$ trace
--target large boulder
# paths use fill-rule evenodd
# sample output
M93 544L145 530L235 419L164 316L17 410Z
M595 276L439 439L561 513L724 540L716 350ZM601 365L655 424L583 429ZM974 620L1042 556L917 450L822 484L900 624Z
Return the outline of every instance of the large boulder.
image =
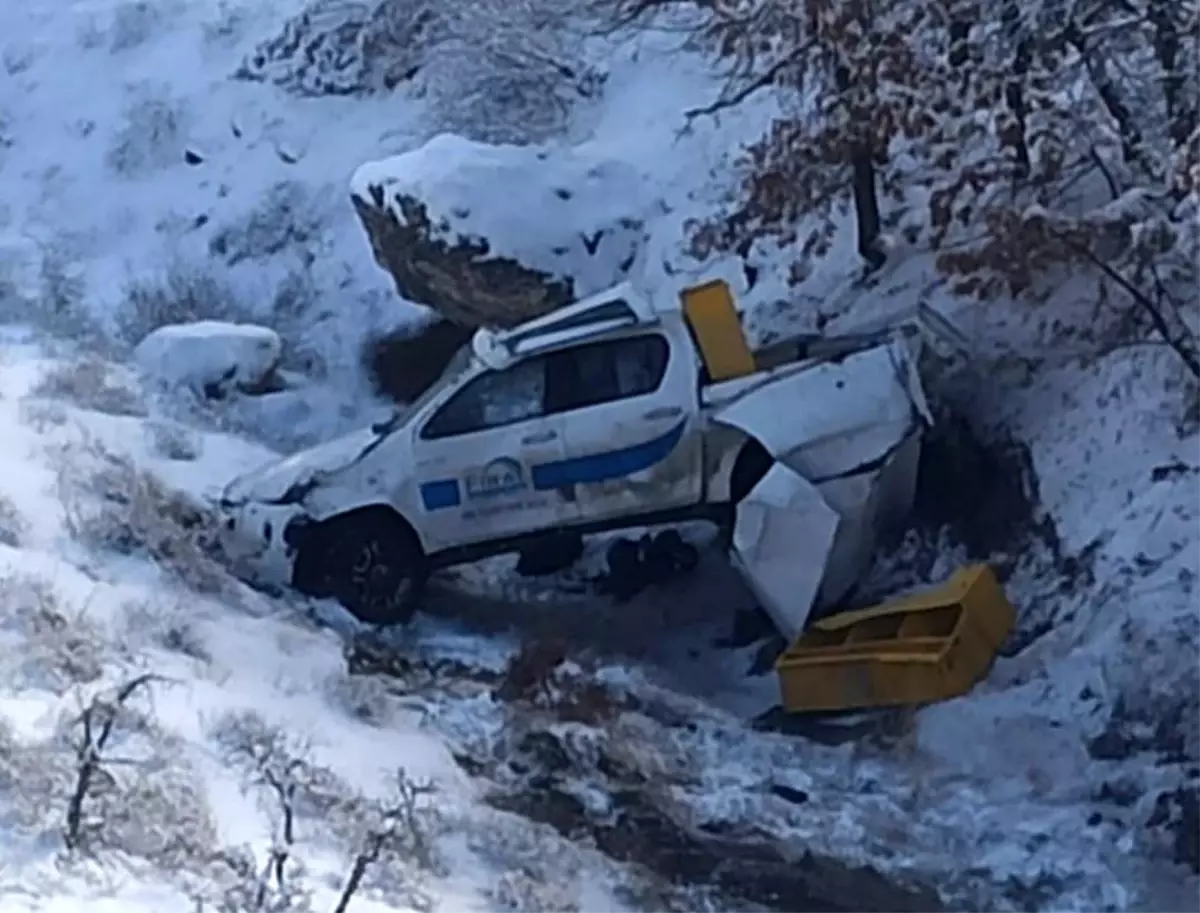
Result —
M376 261L391 274L401 297L429 307L453 323L465 326L509 326L620 282L632 272L647 242L646 221L665 210L640 171L629 163L574 149L545 150L532 147L486 145L444 133L411 152L360 167L352 179L352 200L370 239Z
M280 337L271 329L255 325L207 320L159 327L146 336L133 351L134 360L146 383L163 390L187 389L204 398L221 399L233 393L258 395L279 390L284 385L278 371L283 349Z

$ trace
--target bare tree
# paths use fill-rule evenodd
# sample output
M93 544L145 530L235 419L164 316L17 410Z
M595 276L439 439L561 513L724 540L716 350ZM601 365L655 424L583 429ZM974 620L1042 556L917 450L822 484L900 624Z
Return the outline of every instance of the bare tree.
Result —
M75 782L67 803L63 836L67 848L72 851L85 848L88 835L85 818L85 808L98 780L109 777L108 768L112 765L122 763L122 759L110 756L107 751L115 730L131 698L162 679L152 674L142 674L119 686L112 695L99 694L93 697L76 720L78 736L75 748L76 762Z
M391 800L373 810L334 909L333 913L347 913L353 898L359 893L370 870L390 856L415 862L419 869L430 871L436 869L438 864L430 828L431 817L426 798L434 793L433 784L413 782L402 768L397 771L394 794Z
M325 842L328 848L351 852L351 865L340 892L336 910L344 912L355 898L369 888L404 897L405 904L420 907L427 903L420 875L440 869L435 843L441 816L428 800L434 790L431 784L413 781L402 768L396 774L391 794L381 801L367 797L309 758L311 750L251 711L229 715L217 722L212 735L231 763L245 773L248 786L269 798L276 830L266 859L256 862L244 853L229 855L225 869L234 879L227 900L245 910L295 913L311 905L312 893L304 882L299 850L301 843ZM307 820L318 824L302 839L301 830Z

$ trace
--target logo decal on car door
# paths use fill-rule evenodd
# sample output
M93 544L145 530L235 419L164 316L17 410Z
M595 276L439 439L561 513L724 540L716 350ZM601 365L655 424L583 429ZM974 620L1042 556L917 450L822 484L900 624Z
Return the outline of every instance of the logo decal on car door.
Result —
M472 500L516 494L527 488L523 466L516 460L509 457L502 457L493 460L477 471L468 474L464 479L467 497Z

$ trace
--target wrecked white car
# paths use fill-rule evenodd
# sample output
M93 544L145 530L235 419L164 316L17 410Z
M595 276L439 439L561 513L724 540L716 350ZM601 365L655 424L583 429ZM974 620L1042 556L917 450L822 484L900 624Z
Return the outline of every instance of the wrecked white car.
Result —
M798 635L813 607L834 603L861 577L879 530L911 505L922 435L930 420L917 367L923 337L916 325L907 323L838 337L812 337L754 352L748 348L727 287L718 281L683 293L681 306L657 308L626 284L506 331L481 330L423 397L389 421L292 456L234 481L223 494L226 548L255 578L321 597L334 597L363 622L402 623L413 613L423 580L437 568L521 549L560 531L592 533L707 518L726 526L734 561L784 634Z

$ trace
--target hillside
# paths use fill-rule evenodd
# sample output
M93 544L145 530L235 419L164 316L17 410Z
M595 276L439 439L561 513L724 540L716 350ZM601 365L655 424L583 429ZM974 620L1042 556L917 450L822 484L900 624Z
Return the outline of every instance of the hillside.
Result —
M418 37L421 14L385 23L355 4L324 4L309 16L280 4L158 2L10 6L0 10L5 66L0 104L0 461L0 560L8 660L0 685L5 772L0 805L11 829L0 884L12 910L619 910L678 909L1195 909L1200 715L1196 582L1200 567L1200 449L1195 382L1177 352L1154 337L1113 336L1092 274L1072 269L1039 297L966 298L927 246L891 229L883 268L864 283L851 216L835 208L829 249L792 285L795 246L765 240L743 254L700 260L689 238L739 197L738 153L769 127L781 96L760 92L712 117L687 117L723 92L718 64L674 29L634 29L557 44L559 20L518 40L496 4L480 3L477 20L522 59L496 79L497 45L462 54L473 34L454 16ZM1020 614L1018 630L987 681L967 697L859 730L788 734L749 722L774 704L771 678L746 674L762 644L720 646L749 597L718 558L706 559L696 577L617 608L585 592L576 575L535 585L495 561L445 579L412 629L368 638L334 606L251 590L231 577L209 549L206 505L235 474L386 413L359 360L364 341L428 318L376 263L349 194L363 174L386 174L437 135L483 178L472 184L404 171L453 217L462 191L496 249L528 263L554 259L553 210L505 205L558 194L486 185L491 161L473 143L505 143L506 171L560 180L570 162L620 162L599 214L573 196L572 220L638 218L634 256L610 257L652 294L672 295L690 279L723 274L738 286L757 337L929 304L961 330L969 350L941 366L933 392L939 412L912 532L881 559L867 590L884 592L942 577L965 558L992 560ZM212 400L146 383L128 363L132 345L161 323L211 318L265 323L284 338L288 390ZM543 639L566 641L571 653L541 692L522 687L522 669ZM412 61L394 49L437 48Z

